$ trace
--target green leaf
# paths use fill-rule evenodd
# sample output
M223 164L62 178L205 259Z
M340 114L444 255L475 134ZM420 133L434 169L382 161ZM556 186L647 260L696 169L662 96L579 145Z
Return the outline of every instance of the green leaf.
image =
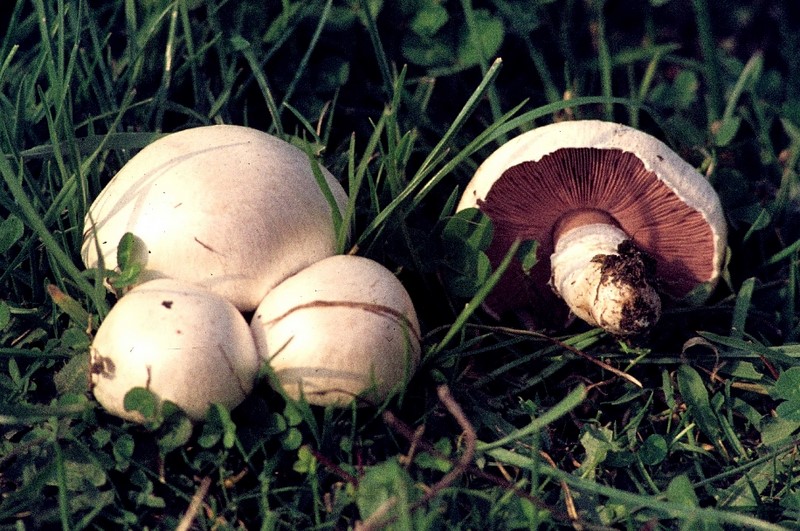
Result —
M733 361L723 368L724 373L741 380L756 381L761 381L764 379L764 375L758 371L753 363L745 361Z
M793 435L800 427L800 421L786 419L782 417L766 417L762 423L760 430L762 444L768 447L775 448L787 443L791 439Z
M404 36L401 45L402 55L411 63L426 67L443 67L451 64L454 60L453 52L449 46L439 40L413 33Z
M123 405L126 411L134 411L138 412L147 420L155 420L159 411L159 407L160 399L151 391L143 387L134 387L126 393L123 401Z
M136 284L140 275L142 270L142 265L133 263L118 273L111 276L110 279L110 283L114 289L122 289Z
M521 243L518 251L517 256L521 263L524 274L529 275L531 270L537 262L538 242L534 240L529 241L525 241Z
M690 414L700 430L715 444L719 444L721 436L721 428L717 418L710 404L709 395L699 374L694 369L687 365L682 365L678 370L678 388Z
M92 338L87 333L84 329L73 327L69 327L61 336L60 341L62 346L74 351L81 352L87 352L90 346Z
M442 231L441 236L444 253L444 262L442 270L442 276L450 292L459 297L468 298L472 297L491 275L491 264L487 255L483 252L490 245L493 235L493 226L488 217L476 208L471 208L460 211L448 219Z
M128 231L122 237L117 247L117 263L119 271L109 277L111 285L116 289L121 289L136 284L140 274L146 265L148 251L144 241Z
M162 425L160 429L161 432L158 439L158 446L163 457L172 451L185 445L191 437L193 429L192 423L183 412L177 412L168 417Z
M668 453L668 445L664 437L657 434L651 434L644 442L640 448L638 454L643 464L650 466L659 464L664 461Z
M208 422L203 425L202 431L197 440L198 444L203 448L211 448L221 440L222 436L219 426Z
M449 21L449 15L445 7L437 1L433 1L428 3L420 9L411 21L410 28L419 35L426 37L432 37Z
M473 249L486 250L489 246L492 240L494 231L491 220L483 212L476 208L469 208L460 211L448 219L442 232L442 238L448 241L462 242Z
M129 433L121 433L113 445L112 451L116 464L116 469L123 471L127 469L134 454L135 444L134 438Z
M90 320L90 314L82 307L80 303L53 284L47 284L47 290L53 302L72 319L76 326L82 329L88 329Z
M737 295L733 315L731 326L731 335L737 338L742 339L744 335L746 321L751 304L755 283L755 277L750 277L743 282Z
M740 116L731 116L726 118L719 124L719 128L715 131L714 138L715 145L719 147L727 146L733 139L740 127L742 120Z
M672 86L673 94L673 104L676 108L685 109L689 108L697 99L699 84L698 75L693 71L686 69L679 72L676 76Z
M800 402L800 367L791 367L781 373L778 379L770 392L772 398Z
M391 513L396 519L394 523L397 529L412 529L410 510L410 504L412 496L413 482L405 469L395 459L390 459L367 469L360 480L356 496L356 502L362 519L366 519L391 498L395 501Z
M666 491L667 499L671 502L690 507L697 507L699 503L698 499L690 481L686 475L681 474L672 479L667 487Z
M779 418L789 421L800 421L800 367L792 367L782 372L775 384L770 391L770 395L774 398L785 401L779 403L775 410Z
M302 474L313 474L316 470L317 460L310 448L306 446L301 446L298 450L298 457L293 466L293 470Z
M770 487L775 485L776 478L780 478L787 473L787 468L794 468L793 457L789 457L784 454L763 461L747 469L746 473L725 488L715 492L715 497L719 506L734 509L749 511L763 503L763 496L771 497L766 492Z
M9 305L4 301L0 299L0 331L5 330L8 326L10 322L11 318L11 310Z
M95 461L86 456L77 456L64 462L67 488L72 491L82 490L88 485L99 487L105 484L107 480L106 474L102 467Z
M53 378L57 392L61 395L69 393L86 393L89 389L89 374L90 356L88 352L84 352L70 358L64 366L56 372Z
M295 404L295 402L287 401L283 413L283 417L285 421L288 426L298 426L302 422L304 418L302 413L299 408Z
M604 461L605 465L618 468L625 467L629 467L635 463L636 459L634 453L629 450L623 450L621 451L609 451Z
M425 469L434 470L445 473L451 470L453 465L451 460L445 458L441 458L427 452L419 452L413 461L420 467ZM452 452L452 444L450 440L446 438L441 438L434 446L439 452L445 456L449 456Z
M780 418L790 421L800 421L800 402L798 401L791 400L782 402L776 406L775 411Z
M236 425L232 420L229 412L225 407L215 403L212 403L209 408L198 443L205 448L210 448L216 444L221 440L224 447L229 449L234 445L236 438Z
M286 450L294 450L299 448L302 444L303 440L302 433L298 429L294 427L290 427L281 437L281 446Z
M117 265L122 270L126 269L131 263L134 252L135 236L130 232L124 233L119 242L117 248Z
M20 240L24 232L24 224L20 219L12 214L7 218L0 222L0 254L5 253L10 250L15 243Z
M473 12L473 25L470 32L465 32L465 36L460 44L457 55L459 64L464 67L476 65L492 60L499 50L505 36L505 30L502 20L492 15L488 10L478 9Z
M580 441L585 451L585 456L580 467L580 475L585 478L590 478L594 477L597 467L604 462L610 451L620 451L622 448L613 439L613 433L608 427L598 427L588 424L584 426Z
M484 284L492 273L491 263L487 255L481 251L475 251L468 247L455 247L448 250L447 262L442 273L442 277L451 293L458 297L471 298Z
M288 425L284 416L278 413L273 412L269 417L269 421L266 427L265 435L273 435L281 433L287 429Z
M772 215L767 209L763 209L759 212L758 216L749 228L745 235L743 237L743 242L747 242L753 234L769 226L772 221Z

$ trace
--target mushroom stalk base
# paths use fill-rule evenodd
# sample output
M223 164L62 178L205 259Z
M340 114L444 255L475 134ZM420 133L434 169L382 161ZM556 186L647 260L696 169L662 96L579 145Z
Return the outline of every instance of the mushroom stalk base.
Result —
M604 223L595 223L578 227L567 231L558 237L551 259L552 270L551 285L554 290L566 303L575 315L590 324L601 327L613 334L622 336L638 334L644 332L657 322L661 312L661 300L650 283L651 270L648 257L635 247L625 232L616 226Z

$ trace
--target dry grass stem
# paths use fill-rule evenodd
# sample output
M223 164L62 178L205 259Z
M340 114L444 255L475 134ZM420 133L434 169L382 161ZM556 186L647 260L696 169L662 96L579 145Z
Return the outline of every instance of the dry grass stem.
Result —
M193 496L188 508L186 512L179 523L176 527L176 531L188 531L191 527L196 515L199 510L211 484L211 478L207 476L202 479L199 487Z

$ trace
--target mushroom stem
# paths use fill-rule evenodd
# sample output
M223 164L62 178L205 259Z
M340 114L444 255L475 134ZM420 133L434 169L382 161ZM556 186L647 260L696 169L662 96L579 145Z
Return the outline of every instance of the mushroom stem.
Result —
M609 223L592 223L569 229L556 237L555 250L551 256L552 274L550 283L555 292L563 299L576 316L613 334L623 336L638 334L647 330L659 319L661 311L661 300L651 284L652 270L649 257L637 249L628 236L621 228Z

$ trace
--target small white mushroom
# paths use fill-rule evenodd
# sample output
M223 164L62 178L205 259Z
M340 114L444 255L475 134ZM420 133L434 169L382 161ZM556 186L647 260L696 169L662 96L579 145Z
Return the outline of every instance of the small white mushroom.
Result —
M680 299L703 282L711 286L718 280L726 248L726 224L719 198L707 180L661 141L643 132L620 124L590 120L558 123L534 129L509 141L490 155L478 169L462 196L458 209L478 207L494 222L495 237L488 255L497 264L515 239L539 241L539 261L527 277L515 269L503 278L486 302L489 310L498 315L509 311L540 306L553 314L549 287L563 300L573 314L616 335L637 334L650 328L661 315L661 300L656 291Z
M116 303L99 327L91 347L91 380L95 398L109 413L136 422L144 421L139 413L124 409L124 396L134 387L147 388L162 399L174 402L193 419L202 419L211 403L218 403L228 408L237 406L251 390L261 362L246 320L231 303L220 296L187 282L170 279L157 279L137 286Z
M82 256L86 267L116 268L116 247L123 235L130 231L136 238L137 260L145 263L139 281L166 277L187 280L201 285L225 297L242 311L252 311L270 288L303 268L336 252L336 237L332 209L314 175L312 163L303 151L282 140L254 129L230 125L216 125L189 129L163 137L143 149L122 168L97 197L86 216ZM321 173L341 213L348 200L342 187L328 171L320 167Z
M400 281L386 268L373 260L358 256L338 255L318 262L286 280L269 292L256 310L251 326L259 353L267 360L287 395L296 399L303 395L310 404L343 406L352 402L357 395L365 398L356 405L380 402L407 382L418 364L420 355L420 328L411 299Z

